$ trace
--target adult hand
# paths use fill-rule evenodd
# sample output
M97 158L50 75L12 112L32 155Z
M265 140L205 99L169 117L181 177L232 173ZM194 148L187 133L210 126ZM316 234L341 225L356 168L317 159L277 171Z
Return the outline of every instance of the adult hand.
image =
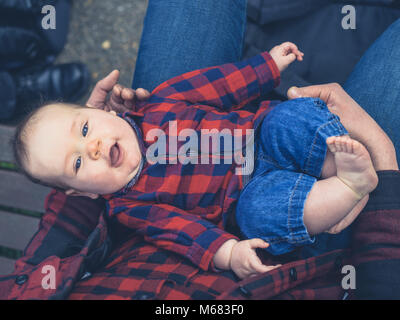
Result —
M118 84L119 73L118 69L111 72L111 73L101 80L97 82L86 104L88 107L101 109L107 111L123 112L133 110L137 100L145 100L149 98L150 94L147 90L140 88L136 90L124 87Z
M343 125L347 128L349 123L352 123L356 119L361 116L364 118L369 117L373 121L374 121L344 90L338 83L331 83L329 84L317 85L300 88L296 87L291 87L287 93L289 99L304 97L310 97L319 98L325 102L331 112L339 116Z
M319 98L325 102L331 112L339 116L341 122L348 131L351 137L359 141L364 144L370 153L376 171L377 170L398 170L395 150L392 142L386 134L375 121L355 100L351 98L339 84L335 83L329 83L331 84L317 85L300 88L292 87L288 90L287 94L289 99L305 97L310 97Z

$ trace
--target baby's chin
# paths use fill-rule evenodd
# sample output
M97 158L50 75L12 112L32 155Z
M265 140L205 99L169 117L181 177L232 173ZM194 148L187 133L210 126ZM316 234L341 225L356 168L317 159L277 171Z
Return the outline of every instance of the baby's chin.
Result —
M82 190L79 190L71 188L64 188L66 194L70 196L77 196L88 197L92 199L96 199L100 197L100 196L105 197L106 197L117 192L121 190L125 187L126 184L122 183L121 184L117 184L113 186L109 186L109 185L102 187L90 188L86 188Z
M124 189L126 186L131 180L132 179L124 179L124 180L114 184L111 186L108 184L106 187L98 189L97 190L96 194L97 192L99 195L106 196L118 192Z
M137 173L139 166L136 166L133 171L131 170L113 170L113 168L109 168L111 169L99 179L95 176L91 176L92 178L87 177L88 180L85 180L85 182L79 183L78 182L72 183L74 186L70 187L70 189L75 190L80 190L77 192L85 196L91 196L95 194L99 196L105 196L113 194L120 191L124 189Z

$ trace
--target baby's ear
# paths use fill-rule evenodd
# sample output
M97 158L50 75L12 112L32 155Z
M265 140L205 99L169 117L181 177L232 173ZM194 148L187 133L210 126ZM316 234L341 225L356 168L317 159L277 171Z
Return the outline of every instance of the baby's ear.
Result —
M73 189L69 189L65 191L65 194L69 196L83 196L88 197L92 199L96 199L100 196L97 194L77 191Z

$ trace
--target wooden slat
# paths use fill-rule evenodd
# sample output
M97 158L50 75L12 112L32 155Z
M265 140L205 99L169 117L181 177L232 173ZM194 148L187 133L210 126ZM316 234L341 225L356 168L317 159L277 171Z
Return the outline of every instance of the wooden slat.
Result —
M38 229L39 219L8 212L0 211L0 246L3 246L15 249L24 250L26 246L32 237Z
M12 272L14 268L15 261L13 260L2 257L0 257L0 275L6 275L12 273Z
M10 142L13 136L15 131L15 127L12 126L0 125L0 161L10 162L12 163L14 162L13 151Z
M45 187L32 183L20 173L9 171L0 171L0 205L10 207L43 212L44 210L44 201L50 190L50 188Z

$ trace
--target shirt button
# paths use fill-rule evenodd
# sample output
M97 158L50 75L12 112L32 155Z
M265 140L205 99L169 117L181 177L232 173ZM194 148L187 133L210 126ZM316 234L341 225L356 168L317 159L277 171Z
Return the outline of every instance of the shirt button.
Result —
M296 281L297 279L297 270L295 268L291 268L289 271L289 277L291 281Z
M85 273L81 278L81 280L84 280L91 277L93 275L89 272L85 272Z
M252 294L251 291L249 291L245 286L241 286L240 285L239 290L243 296L245 296L247 298L251 298Z
M20 275L16 277L15 282L17 285L21 285L25 283L28 280L29 276L25 274L24 275Z

